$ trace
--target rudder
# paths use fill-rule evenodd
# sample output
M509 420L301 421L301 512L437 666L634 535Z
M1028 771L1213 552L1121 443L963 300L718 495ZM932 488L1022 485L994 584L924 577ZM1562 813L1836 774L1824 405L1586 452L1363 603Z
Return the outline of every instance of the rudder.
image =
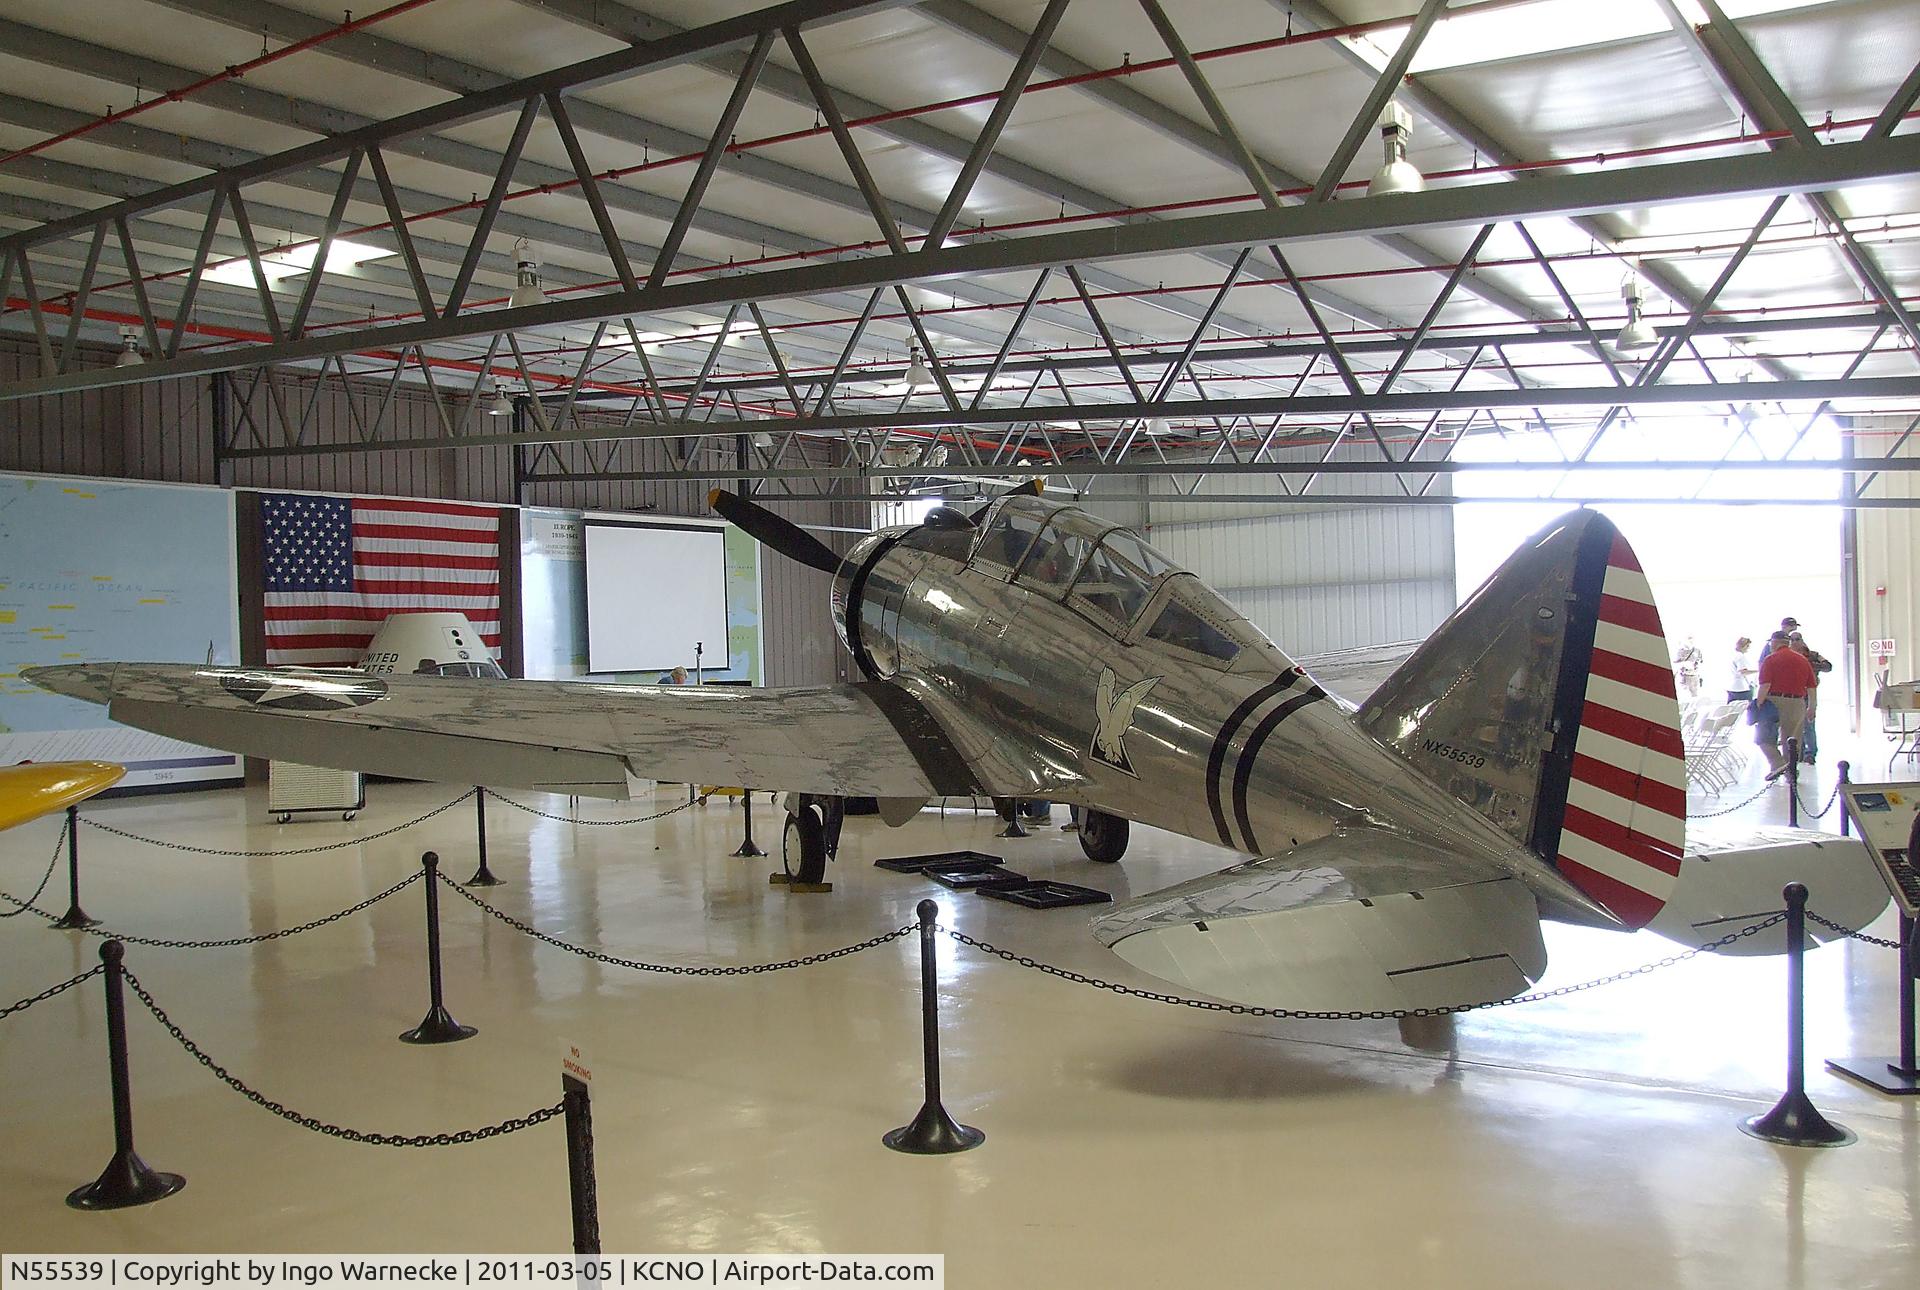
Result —
M1685 844L1685 768L1676 696L1665 638L1646 578L1630 546L1606 516L1585 509L1562 516L1523 545L1362 705L1356 720L1419 769L1557 868L1575 885L1630 927L1642 927L1658 913L1675 882Z

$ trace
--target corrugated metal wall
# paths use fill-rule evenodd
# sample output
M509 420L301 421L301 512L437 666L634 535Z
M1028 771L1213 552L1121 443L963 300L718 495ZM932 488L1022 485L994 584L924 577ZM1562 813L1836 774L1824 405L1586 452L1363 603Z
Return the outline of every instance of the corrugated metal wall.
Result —
M1443 506L1288 504L1283 501L1248 503L1166 499L1156 494L1149 503L1149 539L1171 558L1203 577L1288 652L1299 655L1424 638L1456 607L1451 509ZM1316 489L1337 494L1382 495L1399 491L1388 476L1346 475L1323 479ZM1266 481L1245 475L1206 478L1198 491L1201 497L1267 492ZM1335 459L1378 459L1370 448L1342 450ZM1318 460L1318 450L1300 459Z
M217 412L211 379L167 381L0 403L0 469L259 488L444 498L506 504L513 503L513 456L505 446L424 452L360 452L323 457L227 460L224 480L214 452L216 415L235 418L252 382L243 376L223 412ZM826 578L768 553L762 562L765 681L770 685L825 684L843 676L848 663L832 628ZM355 443L386 397L384 382L356 383L349 391L330 379L313 399L314 380L283 374L276 378L278 400L263 386L246 401L263 435L278 436L284 417L306 428L305 441L320 444ZM526 504L706 516L707 482L602 480L533 485L523 497ZM424 437L439 433L439 416L423 389L403 387L393 395L389 426L399 434ZM820 502L780 506L779 512L802 524L865 527L865 504ZM630 441L617 449L611 471L667 470L670 458L660 441ZM30 341L0 336L0 382L38 373L38 358ZM561 446L561 467L543 461L542 471L589 469L583 446ZM732 465L732 445L715 439L696 460ZM448 414L461 429L467 401L461 393L442 389ZM111 351L90 349L82 361L103 364L113 360ZM475 418L471 428L489 433L497 428L486 418ZM850 537L826 533L830 545L842 550Z

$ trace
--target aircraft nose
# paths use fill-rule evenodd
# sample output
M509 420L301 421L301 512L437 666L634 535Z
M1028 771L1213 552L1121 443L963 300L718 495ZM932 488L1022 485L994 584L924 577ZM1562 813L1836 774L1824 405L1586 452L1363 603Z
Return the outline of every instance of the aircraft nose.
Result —
M51 692L93 703L106 704L112 698L115 664L69 664L22 669L21 676L26 680Z

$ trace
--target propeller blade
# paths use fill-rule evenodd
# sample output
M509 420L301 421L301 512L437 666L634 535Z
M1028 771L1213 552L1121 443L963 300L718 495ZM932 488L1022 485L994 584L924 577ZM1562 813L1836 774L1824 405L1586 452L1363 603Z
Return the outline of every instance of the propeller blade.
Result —
M1003 494L994 500L997 501L1007 497L1022 496L1040 496L1044 488L1044 478L1035 477ZM994 503L991 501L972 512L970 517L976 528Z
M764 507L723 489L713 489L709 495L709 507L729 522L742 529L760 543L796 562L829 574L836 572L842 559L810 533Z

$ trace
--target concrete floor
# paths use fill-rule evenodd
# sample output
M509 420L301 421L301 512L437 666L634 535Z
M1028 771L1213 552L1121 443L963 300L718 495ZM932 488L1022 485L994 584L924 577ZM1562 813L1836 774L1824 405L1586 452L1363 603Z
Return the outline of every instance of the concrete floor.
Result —
M1914 1286L1920 1268L1920 1099L1887 1099L1818 1070L1809 1083L1817 1104L1860 1134L1858 1145L1824 1152L1771 1147L1734 1127L1777 1097L1783 1062L1783 962L1708 959L1549 1003L1484 1012L1408 1037L1394 1023L1304 1023L1235 1018L1120 998L941 944L947 1104L989 1136L981 1150L945 1159L896 1156L878 1142L919 1105L917 978L911 941L798 971L720 979L661 976L597 965L529 940L448 894L444 910L449 1006L479 1037L436 1049L395 1042L425 1011L420 899L416 888L340 924L252 948L131 951L129 963L188 1033L237 1075L299 1111L367 1130L424 1133L482 1125L556 1101L562 1044L579 1043L592 1060L602 1229L610 1251L945 1252L951 1285ZM136 1006L131 1022L139 1151L190 1184L164 1203L112 1214L74 1213L61 1199L102 1167L111 1151L100 993L95 982L0 1024L0 1251L558 1251L570 1245L562 1134L555 1124L491 1142L426 1151L350 1145L275 1120L215 1082ZM991 818L927 813L903 831L853 820L829 895L790 896L766 883L770 862L733 859L740 811L716 803L627 828L572 827L494 805L489 821L499 905L558 937L629 957L692 964L754 963L836 947L904 923L928 894L962 930L1061 966L1153 987L1086 935L1084 910L1028 911L870 867L875 857L971 847L1002 854L1015 869L1135 894L1229 863L1226 853L1143 829L1119 869L1084 862L1070 834L996 842ZM320 855L244 860L154 848L83 829L84 906L114 927L148 935L214 937L281 928L352 904L402 876L433 846L456 878L472 869L472 809L464 806L391 838ZM379 784L357 823L270 824L261 793L229 791L97 804L89 815L155 837L212 846L283 848L350 838L421 814L457 789ZM1808 958L1810 1057L1892 1050L1894 953L1847 943ZM0 1004L94 963L99 942L26 918L0 922ZM1549 927L1550 987L1670 954L1660 939ZM58 829L45 820L0 837L0 887L30 890ZM591 818L638 814L638 807L584 803ZM1783 815L1783 789L1741 815Z

